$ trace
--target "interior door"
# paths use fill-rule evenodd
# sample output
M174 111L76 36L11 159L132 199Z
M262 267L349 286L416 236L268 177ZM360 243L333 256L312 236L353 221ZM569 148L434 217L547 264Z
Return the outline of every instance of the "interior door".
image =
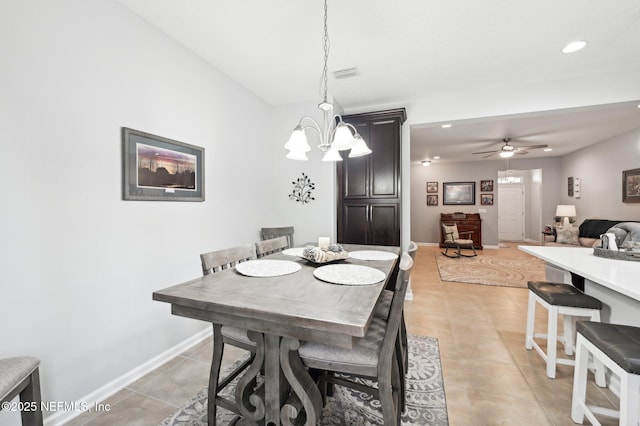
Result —
M499 240L520 241L524 241L524 186L498 186L498 216L499 222L498 226Z

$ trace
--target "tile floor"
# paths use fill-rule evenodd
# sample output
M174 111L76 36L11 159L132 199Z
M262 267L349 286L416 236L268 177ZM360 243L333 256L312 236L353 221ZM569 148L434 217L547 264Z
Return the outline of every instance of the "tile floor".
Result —
M450 426L488 425L573 425L570 416L570 408L573 368L569 366L559 366L556 380L546 378L543 362L536 352L524 349L524 336L527 302L527 289L445 282L441 282L434 257L439 253L437 247L421 246L418 251L412 278L413 301L407 304L407 325L410 333L433 336L439 339ZM207 384L211 353L211 340L207 339L111 397L105 402L111 404L111 412L87 412L72 420L68 425L157 425L199 390ZM596 387L591 380L588 397L599 404L614 408L617 401L608 391ZM481 255L502 256L525 256L511 243L511 247L484 250ZM231 363L239 354L239 350L230 349L224 362ZM545 327L544 310L538 315L540 331ZM603 421L605 425L618 423Z

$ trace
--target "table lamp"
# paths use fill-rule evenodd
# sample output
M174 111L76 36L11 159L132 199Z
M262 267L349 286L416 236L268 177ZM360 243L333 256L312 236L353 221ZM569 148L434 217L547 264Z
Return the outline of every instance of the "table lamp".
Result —
M576 217L576 210L575 205L557 205L556 212L556 217L563 217L563 227L568 228L570 224L569 217Z

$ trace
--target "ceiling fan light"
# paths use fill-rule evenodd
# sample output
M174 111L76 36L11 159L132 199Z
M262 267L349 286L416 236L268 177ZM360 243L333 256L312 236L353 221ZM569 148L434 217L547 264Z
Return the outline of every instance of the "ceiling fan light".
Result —
M300 151L307 152L311 150L311 149L308 143L305 131L302 128L299 124L293 131L288 141L284 146L286 149L294 151Z
M562 53L573 53L578 51L585 47L587 44L587 42L582 40L577 40L579 41L573 41L569 43L562 49Z
M508 158L513 156L514 155L514 151L510 150L506 150L499 153L500 157L504 158Z

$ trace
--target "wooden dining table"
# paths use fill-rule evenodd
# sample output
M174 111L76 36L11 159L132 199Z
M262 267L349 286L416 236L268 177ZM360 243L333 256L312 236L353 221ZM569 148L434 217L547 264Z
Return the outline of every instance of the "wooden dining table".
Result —
M360 260L352 257L333 264L370 266L384 273L384 278L377 283L365 285L343 285L322 281L314 276L315 269L322 266L299 257L280 253L268 256L262 259L287 260L300 264L298 272L272 277L257 277L242 275L233 268L194 279L153 293L153 300L170 303L172 314L210 322L214 324L235 326L250 330L249 337L256 342L256 356L244 376L239 380L235 394L237 408L242 417L242 424L288 425L295 424L315 425L322 408L322 400L319 390L298 356L297 349L302 341L310 341L350 349L366 333L373 316L374 307L382 290L396 278L400 247L342 244L347 252L364 251L386 252L397 256L388 260ZM255 390L255 377L261 370L264 378L261 389Z

